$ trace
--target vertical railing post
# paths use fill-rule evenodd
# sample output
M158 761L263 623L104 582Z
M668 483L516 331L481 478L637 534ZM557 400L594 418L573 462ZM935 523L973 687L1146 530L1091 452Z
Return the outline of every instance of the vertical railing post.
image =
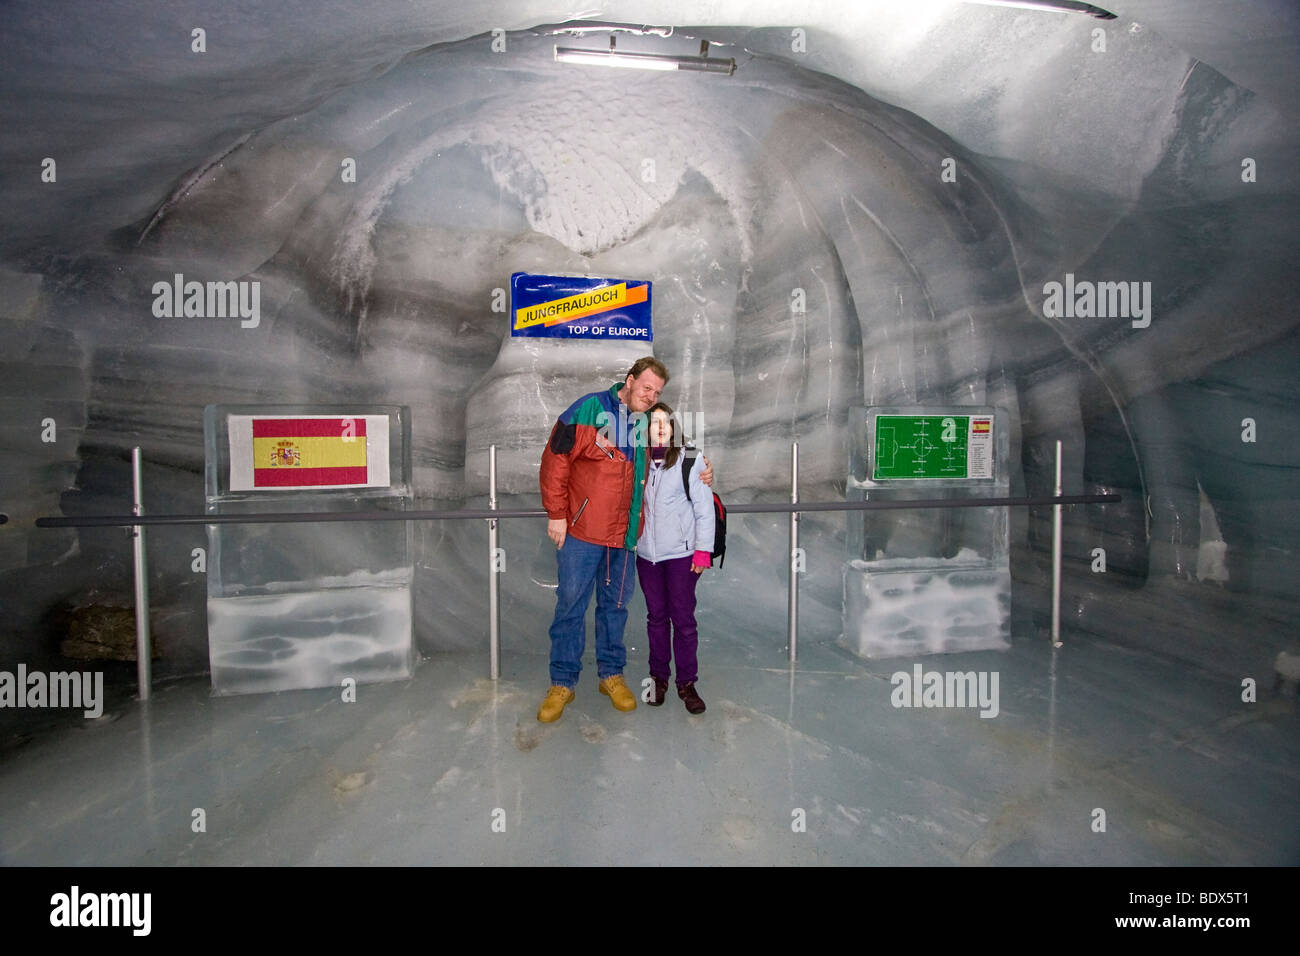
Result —
M790 545L788 555L789 578L788 591L788 627L789 659L793 664L797 659L797 632L798 598L797 553L799 545L798 525L799 512L790 512L789 533ZM798 504L798 442L793 442L792 446L791 469L791 504Z
M132 528L135 613L136 622L138 695L140 700L148 700L150 696L151 680L151 649L148 592L147 563L145 549L145 527L135 524ZM137 446L132 449L133 515L138 516L143 515L141 449Z
M1062 527L1063 505L1057 504L1053 506L1052 580L1052 608L1051 633L1053 646L1061 647L1060 632L1061 568L1062 558ZM1056 444L1054 495L1058 497L1062 496L1062 442L1057 439Z
M497 563L499 526L499 519L488 520L489 532L489 635L490 680L499 680L500 664L499 660L500 618L499 572ZM489 448L489 508L494 511L498 509L496 465L496 446L492 444Z

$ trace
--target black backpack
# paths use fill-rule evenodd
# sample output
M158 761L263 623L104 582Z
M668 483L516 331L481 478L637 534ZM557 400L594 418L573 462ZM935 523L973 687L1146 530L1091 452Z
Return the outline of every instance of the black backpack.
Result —
M712 495L713 501L715 521L715 536L714 545L711 555L717 567L721 567L725 557L726 545L726 508L715 491ZM687 499L691 500L690 476L697 454L695 449L685 450L683 457L682 472L683 485Z

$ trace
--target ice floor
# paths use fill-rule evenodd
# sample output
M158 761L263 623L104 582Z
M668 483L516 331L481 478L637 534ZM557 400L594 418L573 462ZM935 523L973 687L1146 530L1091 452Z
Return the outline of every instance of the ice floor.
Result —
M147 705L119 697L98 721L66 720L17 732L8 724L0 754L0 861L7 865L290 864L957 864L1300 864L1300 722L1293 698L1277 696L1262 682L1259 702L1245 705L1234 681L1150 654L1082 638L1054 652L1044 639L1017 639L1011 650L921 658L925 670L998 672L999 713L983 719L976 709L895 708L890 674L912 670L912 659L863 663L829 642L803 635L797 668L785 666L782 652L724 634L702 642L700 689L710 709L692 718L677 700L622 715L596 692L594 665L585 670L577 698L556 725L538 725L534 714L547 684L544 654L506 654L499 683L486 680L486 654L447 654L424 660L411 681L360 686L355 704L333 690L213 698L206 678L163 683ZM629 677L640 677L646 650L634 638ZM201 808L207 831L192 829Z

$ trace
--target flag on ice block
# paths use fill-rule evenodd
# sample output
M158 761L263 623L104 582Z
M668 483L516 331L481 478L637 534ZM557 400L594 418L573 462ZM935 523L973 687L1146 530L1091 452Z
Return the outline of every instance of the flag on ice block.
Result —
M231 415L228 423L231 451L231 490L360 488L388 486L388 416L308 416L288 417Z

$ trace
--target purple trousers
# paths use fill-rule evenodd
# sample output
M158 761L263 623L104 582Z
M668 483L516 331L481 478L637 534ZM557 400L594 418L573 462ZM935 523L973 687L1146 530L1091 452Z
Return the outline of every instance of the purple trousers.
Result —
M647 633L649 644L649 669L651 677L666 682L670 680L670 662L675 659L677 674L676 682L679 687L697 681L697 657L698 633L695 615L695 591L700 575L691 571L692 556L653 563L638 556L636 564L638 576L647 607Z

